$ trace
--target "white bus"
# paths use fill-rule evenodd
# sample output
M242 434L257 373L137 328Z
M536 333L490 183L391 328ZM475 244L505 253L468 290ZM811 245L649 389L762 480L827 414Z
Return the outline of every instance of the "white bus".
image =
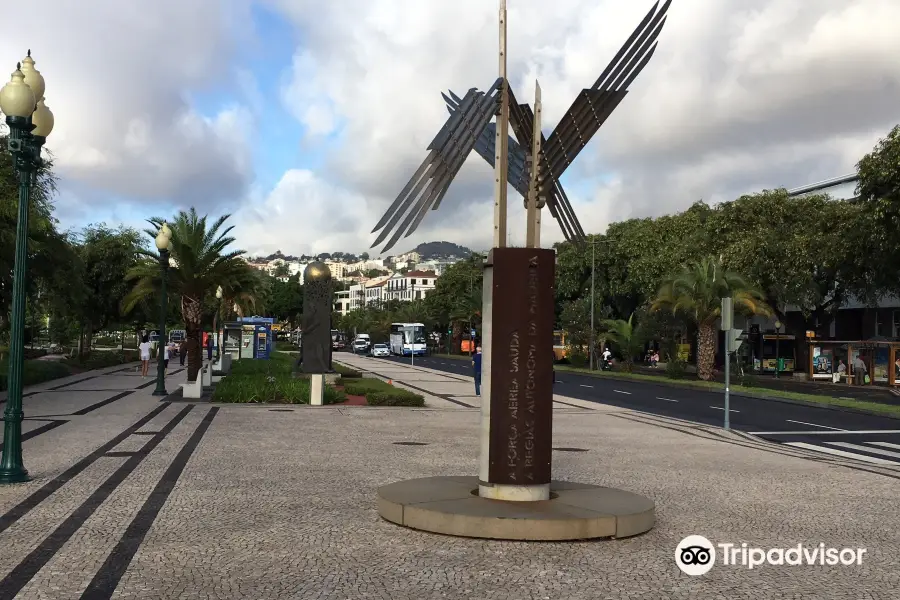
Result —
M426 341L425 326L421 323L392 323L390 333L390 352L395 355L408 356L412 354L421 356L425 356L427 346Z

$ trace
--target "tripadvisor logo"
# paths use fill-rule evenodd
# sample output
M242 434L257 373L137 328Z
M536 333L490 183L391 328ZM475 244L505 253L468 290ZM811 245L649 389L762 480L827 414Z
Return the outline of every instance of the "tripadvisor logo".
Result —
M720 564L726 566L740 566L751 569L765 565L779 565L800 566L804 565L841 566L861 565L867 550L863 548L840 548L826 547L824 543L809 546L801 543L789 547L763 548L750 546L746 543L739 544L729 543L714 544L704 536L690 535L682 540L676 548L675 559L677 566L685 573L692 576L704 575L709 572L716 563L716 556L720 557Z

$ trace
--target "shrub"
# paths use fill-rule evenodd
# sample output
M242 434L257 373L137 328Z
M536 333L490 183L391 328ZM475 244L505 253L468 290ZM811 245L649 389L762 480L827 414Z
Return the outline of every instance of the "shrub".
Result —
M396 387L378 379L363 378L358 380L343 382L344 390L347 394L365 397L369 405L376 406L424 406L424 397L408 390Z
M124 353L120 350L113 351L92 351L84 355L63 359L63 362L75 368L86 370L94 370L119 365L130 362L136 362L139 358L137 350L125 350Z
M391 406L420 407L424 406L424 397L406 390L395 388L393 391L371 392L366 395L367 404L374 406Z
M47 355L47 350L40 348L32 348L24 347L24 356L25 360L31 360L42 357Z
M335 371L341 375L341 378L352 379L359 378L363 377L361 372L346 366L339 364L334 364L333 367Z
M28 386L72 375L72 371L70 367L60 361L35 361L25 360L23 370L23 386ZM8 389L8 361L5 360L0 363L0 390L4 391Z
M573 367L578 368L584 368L588 363L588 355L580 349L574 348L570 348L567 354L568 363Z
M674 380L683 379L686 373L686 366L685 362L679 359L672 359L666 364L665 373L666 377Z
M742 375L740 380L740 384L744 387L756 387L758 382L756 376L750 373L745 373L747 374Z
M293 378L289 373L276 375L260 373L232 373L218 383L213 392L212 400L216 402L231 403L275 403L308 404L310 397L310 385L308 380ZM327 385L324 391L324 404L340 403L346 400L346 394Z

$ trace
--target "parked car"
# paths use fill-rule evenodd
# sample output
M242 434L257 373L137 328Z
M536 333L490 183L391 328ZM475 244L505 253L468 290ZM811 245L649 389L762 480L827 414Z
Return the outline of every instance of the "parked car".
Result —
M390 353L388 346L385 344L374 344L372 351L372 357L389 357Z

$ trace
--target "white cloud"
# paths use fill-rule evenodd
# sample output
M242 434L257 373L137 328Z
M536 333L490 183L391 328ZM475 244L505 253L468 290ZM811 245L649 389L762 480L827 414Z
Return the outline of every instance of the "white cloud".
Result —
M592 193L570 194L586 230L602 229L610 220L682 210L698 199L725 200L763 187L792 186L851 171L859 157L894 124L900 93L900 40L891 26L900 20L900 4L890 0L824 0L814 3L797 0L675 0L656 53L623 102L569 172L571 188L592 174L604 174ZM496 1L336 0L326 3L291 0L270 0L305 33L284 97L296 116L316 133L333 132L340 122L343 143L335 149L324 177L353 200L360 222L356 244L341 249L361 249L375 238L367 232L426 155L425 148L447 116L438 92L451 87L460 94L473 85L485 90L496 76ZM545 133L552 128L580 89L590 85L652 4L592 0L557 0L552 7L537 0L519 0L509 5L509 75L520 101L532 101L535 76L543 87ZM429 215L408 244L442 237L482 247L490 243L490 171L479 159L470 159L439 211ZM521 199L510 193L511 223L521 228ZM559 240L558 227L546 215L544 240ZM318 229L326 231L336 217L324 219ZM306 205L295 203L295 214L302 215Z
M41 28L10 28L0 42L0 57L10 61L6 73L29 46L47 79L47 101L56 116L56 128L47 145L55 153L64 191L58 200L61 213L99 220L143 210L153 215L191 204L211 213L238 209L240 244L252 251L362 251L374 241L371 228L427 154L425 148L448 116L439 93L449 88L461 94L471 87L487 88L497 76L497 0L195 0L159 0L145 5L104 0L41 0ZM852 171L856 160L896 123L900 94L900 36L894 35L900 7L896 0L674 0L655 55L625 99L567 173L567 191L587 232L602 230L611 220L679 211L700 198L717 202L765 187L798 185ZM532 101L535 77L543 87L545 133L549 132L581 89L590 86L649 8L651 1L575 0L509 2L509 74L519 101ZM471 155L438 211L429 214L418 231L396 246L400 252L422 241L445 239L483 249L490 243L492 173L480 157ZM322 168L298 163L270 190L255 181L252 146L263 143L255 124L277 100L307 130L307 139L297 141L297 154L309 156L318 146ZM236 68L237 53L257 52L262 60L290 60L268 55L266 32L253 30L252 3L265 3L293 25L298 42L278 98L265 97L257 78L268 74ZM193 98L215 96L223 81L232 81L240 96L235 103L209 107L200 115ZM511 241L520 241L525 227L521 197L510 191ZM543 239L548 243L560 239L558 226L545 214ZM138 206L116 212L108 206L113 201Z
M106 198L144 203L151 201L211 208L218 202L239 200L253 174L248 145L253 123L241 106L223 106L210 118L197 113L188 97L232 75L230 63L241 40L250 0L232 0L224 4L217 0L157 0L151 4L96 0L43 0L31 9L41 17L33 26L7 28L0 42L0 55L5 61L2 73L8 73L29 47L47 82L46 99L56 118L56 126L46 145L56 157L57 172L64 184L86 189L97 197L85 199L96 206ZM71 197L64 195L59 200L63 204Z

